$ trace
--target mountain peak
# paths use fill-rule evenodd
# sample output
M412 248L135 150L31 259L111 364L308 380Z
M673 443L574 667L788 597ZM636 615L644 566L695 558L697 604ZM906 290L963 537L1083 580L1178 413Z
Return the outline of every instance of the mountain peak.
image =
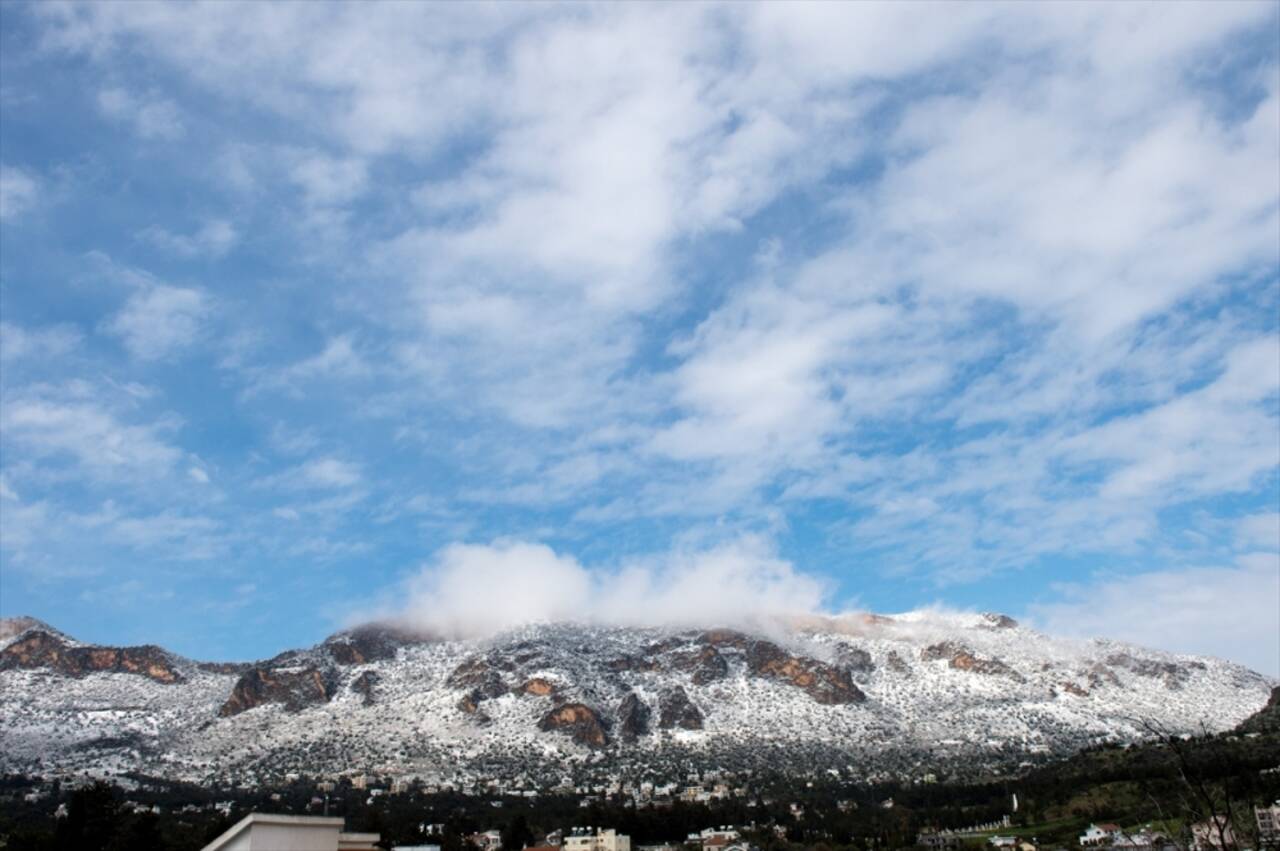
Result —
M73 640L67 635L38 619L27 615L0 618L0 643L7 643L30 630L39 630L69 641Z

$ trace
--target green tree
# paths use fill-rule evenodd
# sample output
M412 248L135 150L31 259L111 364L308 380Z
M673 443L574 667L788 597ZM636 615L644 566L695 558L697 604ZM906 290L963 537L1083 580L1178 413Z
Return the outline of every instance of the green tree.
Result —
M75 791L70 798L67 817L59 823L56 834L57 846L72 851L106 851L116 836L120 822L121 808L118 794L112 786L100 781Z
M502 846L505 851L519 851L532 841L534 837L528 826L526 818L523 814L515 814L501 833Z

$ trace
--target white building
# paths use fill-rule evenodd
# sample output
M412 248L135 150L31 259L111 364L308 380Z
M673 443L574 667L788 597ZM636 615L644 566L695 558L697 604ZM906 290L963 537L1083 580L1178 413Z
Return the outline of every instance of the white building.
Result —
M616 830L580 830L576 829L571 835L564 837L563 846L564 851L631 851L630 839L627 835L618 834Z
M1255 816L1261 844L1267 847L1274 847L1280 844L1280 800L1268 807L1255 807Z
M1224 815L1218 815L1211 819L1190 825L1192 837L1192 848L1196 851L1210 851L1210 849L1230 849L1238 846L1233 827L1229 819Z
M1121 833L1120 826L1113 824L1091 824L1079 838L1079 844L1084 847L1091 846L1110 846Z
M469 842L474 846L484 851L493 851L502 847L502 841L500 832L496 830L489 830L481 833L474 834L469 837Z
M374 833L343 833L344 819L338 818L251 813L202 849L202 851L374 851L381 835Z

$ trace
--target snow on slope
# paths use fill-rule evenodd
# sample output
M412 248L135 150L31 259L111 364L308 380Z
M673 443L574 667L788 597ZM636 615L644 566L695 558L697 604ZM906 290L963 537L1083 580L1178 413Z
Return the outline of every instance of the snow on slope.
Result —
M1264 705L1272 683L1241 666L1208 657L1178 656L1106 641L1082 642L1051 638L997 616L918 612L902 615L815 619L740 633L545 624L522 627L484 641L429 641L372 631L359 641L343 637L251 667L209 666L168 655L179 683L116 671L69 675L31 661L0 670L0 770L120 772L130 770L195 780L210 778L260 779L286 772L379 771L455 782L521 771L549 784L593 766L658 773L689 761L798 771L832 766L857 776L909 774L925 766L1015 766L1022 760L1066 753L1097 741L1140 739L1146 721L1176 731L1228 729ZM603 749L589 747L576 728L541 729L556 706L584 706L609 742ZM650 711L648 727L631 742L622 733L621 705L629 694ZM660 710L681 691L693 708L686 723L660 727ZM0 663L19 640L48 628L36 621L6 639ZM823 677L854 685L830 699ZM227 709L233 690L243 699Z

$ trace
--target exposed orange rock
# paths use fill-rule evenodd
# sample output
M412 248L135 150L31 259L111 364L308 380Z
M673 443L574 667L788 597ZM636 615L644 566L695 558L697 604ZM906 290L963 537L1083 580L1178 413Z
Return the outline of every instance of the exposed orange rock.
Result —
M335 689L333 684L317 668L308 668L301 671L279 671L262 667L251 669L240 677L227 700L219 710L220 717L229 717L268 703L281 703L288 711L296 712L308 705L327 702L332 698Z
M556 686L548 680L538 677L527 680L518 688L521 692L527 695L540 696L550 696L556 692Z
M946 660L953 669L988 675L1004 675L1021 682L1023 678L1000 660L981 658L964 646L949 641L937 643L921 650L921 660L926 661Z
M748 668L754 674L780 680L803 690L819 704L847 704L864 702L867 698L853 681L848 671L811 658L795 656L769 641L755 641L747 653Z
M551 710L540 721L539 728L544 731L559 731L569 733L575 741L593 748L600 748L606 746L608 739L604 725L598 713L590 707L581 703L566 703Z
M183 678L174 667L168 653L156 645L146 645L120 648L71 646L59 638L44 631L32 631L0 651L0 670L46 668L65 675L76 677L98 672L112 672L137 674L165 684L179 683Z

